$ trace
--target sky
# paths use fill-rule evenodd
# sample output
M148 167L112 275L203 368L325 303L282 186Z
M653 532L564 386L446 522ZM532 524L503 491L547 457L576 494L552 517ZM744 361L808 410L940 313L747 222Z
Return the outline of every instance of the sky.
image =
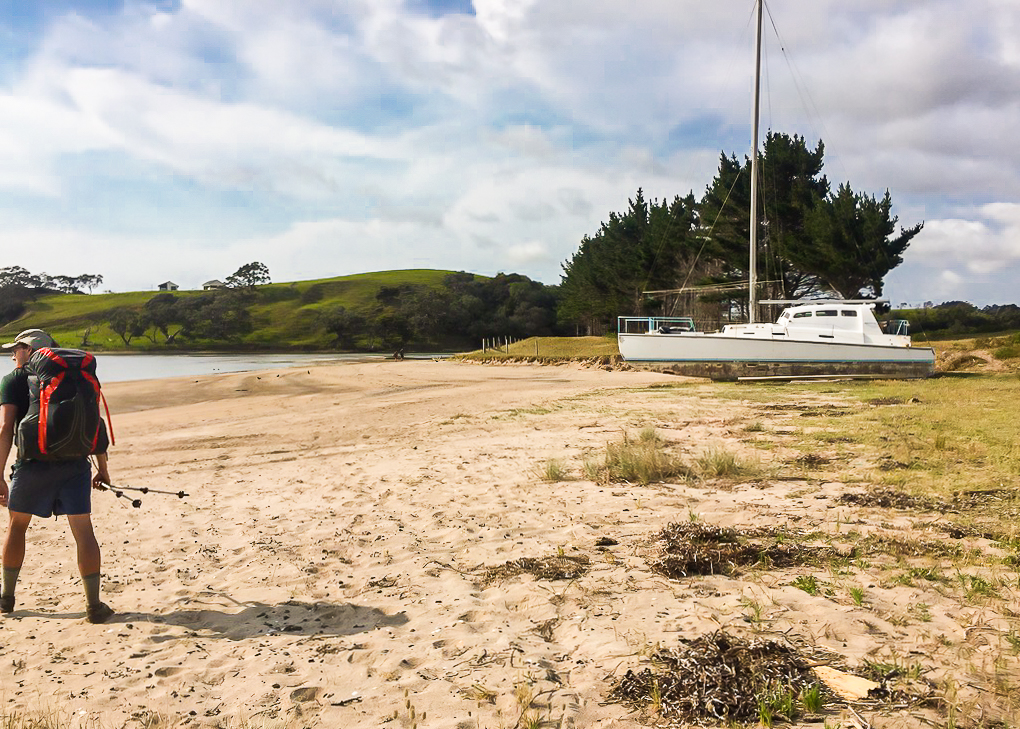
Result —
M381 270L420 268L519 273L553 285L582 240L642 189L649 200L704 193L723 153L745 156L751 147L754 0L207 0L0 0L0 262L54 275L103 274L103 291L151 290L168 279L188 290L255 260L266 264L274 281L305 280ZM1020 3L1015 0L769 0L766 23L761 127L825 143L826 177L880 198L888 188L901 226L925 223L884 289L894 304L966 300L979 306L1020 302Z

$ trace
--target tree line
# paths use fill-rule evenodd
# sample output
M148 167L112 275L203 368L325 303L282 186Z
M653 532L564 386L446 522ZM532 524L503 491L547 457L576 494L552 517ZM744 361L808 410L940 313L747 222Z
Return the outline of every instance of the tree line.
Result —
M22 315L28 303L41 296L57 293L72 294L79 294L86 290L90 293L103 282L103 276L96 274L81 274L77 276L51 275L44 273L35 274L20 266L0 267L0 324L13 320Z
M77 276L51 275L44 273L34 274L19 265L0 268L0 288L19 287L30 289L36 289L47 292L70 293L82 293L83 288L90 293L104 281L103 276L96 274L82 274Z
M180 345L196 341L237 342L255 329L251 311L253 305L298 296L314 320L313 329L323 332L321 346L350 351L398 351L407 347L436 348L463 347L487 337L505 336L520 337L557 334L556 321L557 298L555 289L518 274L499 274L492 278L484 278L460 271L446 276L439 287L422 284L382 285L368 307L318 306L326 286L316 283L300 294L292 288L277 290L256 289L254 283L236 281L232 288L195 295L157 294L139 308L122 307L110 312L107 323L128 347L138 337L153 344Z
M750 276L748 246L750 230L750 160L722 153L716 175L699 201L691 194L668 201L647 201L640 188L625 213L612 213L593 236L584 236L578 251L563 265L561 319L575 322L594 334L611 330L617 315L647 315L698 312L712 324L727 316L746 317L747 282ZM760 224L757 274L761 299L796 299L808 297L880 298L885 275L900 263L909 243L922 229L923 223L898 230L888 190L881 198L853 190L848 182L833 189L822 171L825 146L821 141L811 150L803 137L769 132L760 153Z
M178 296L168 293L160 293L150 299L139 309L121 307L110 312L107 324L129 347L133 338L142 337L153 343L175 344L180 340L202 340L226 342L236 341L254 329L249 307L258 300L256 286L272 283L268 268L263 262L255 261L241 266L225 280L226 289L206 292L197 296Z
M969 334L993 334L1020 330L1020 307L1014 304L1002 305L991 305L979 308L968 302L958 301L952 301L925 308L900 312L910 320L912 333L916 336L929 336L935 339L956 337Z
M253 330L252 318L248 307L255 299L254 295L246 291L228 289L223 291L205 293L197 296L178 296L168 293L160 293L151 298L139 309L121 307L110 312L107 324L129 347L133 338L142 337L154 344L161 343L172 345L184 340L208 340L226 342L235 341Z
M520 338L558 334L556 314L558 299L556 289L519 274L499 274L491 278L482 278L466 272L458 272L445 276L440 287L410 284L380 287L369 310L357 313L340 306L327 309L320 314L323 327L333 338L332 345L342 349L374 349L401 350L410 345L422 348L473 345L485 337L508 336Z

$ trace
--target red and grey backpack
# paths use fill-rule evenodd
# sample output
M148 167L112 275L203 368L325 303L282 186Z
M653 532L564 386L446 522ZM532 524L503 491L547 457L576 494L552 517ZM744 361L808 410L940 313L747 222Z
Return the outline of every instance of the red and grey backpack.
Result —
M100 400L106 405L96 373L96 357L86 352L74 349L42 348L33 353L25 366L28 375L29 407L18 426L17 439L20 460L69 460L106 452L111 441L99 409ZM106 408L107 420L110 411Z

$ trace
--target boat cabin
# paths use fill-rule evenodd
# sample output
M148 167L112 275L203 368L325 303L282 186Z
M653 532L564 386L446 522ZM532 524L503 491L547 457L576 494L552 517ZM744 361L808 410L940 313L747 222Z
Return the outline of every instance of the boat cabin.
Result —
M733 325L724 327L724 333L730 335L777 338L784 338L792 340L828 340L836 342L881 344L896 346L909 346L909 329L906 321L897 320L880 325L874 314L875 302L859 302L823 301L797 304L784 309L774 324L768 323Z

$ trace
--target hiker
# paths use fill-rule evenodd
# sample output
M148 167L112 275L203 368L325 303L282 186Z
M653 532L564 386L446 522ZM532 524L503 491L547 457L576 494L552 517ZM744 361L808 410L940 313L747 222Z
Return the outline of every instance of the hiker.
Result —
M13 341L1 346L10 351L17 367L0 382L0 506L8 507L9 524L2 552L2 589L0 593L0 613L12 613L15 605L15 587L24 558L26 532L33 516L46 517L65 514L77 547L77 558L86 596L86 618L91 623L105 623L113 614L113 610L99 599L101 555L91 520L91 489L110 483L106 451L95 454L97 473L92 479L88 456L65 460L39 460L24 458L21 451L11 469L10 487L3 474L18 425L28 410L30 402L29 375L25 367L34 352L45 347L56 348L57 344L50 335L38 328L21 332Z

